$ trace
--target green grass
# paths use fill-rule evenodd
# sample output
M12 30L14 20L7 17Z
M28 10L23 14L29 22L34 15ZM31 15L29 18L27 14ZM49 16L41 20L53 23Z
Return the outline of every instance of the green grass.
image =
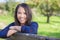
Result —
M54 16L50 17L50 23L46 23L46 17L44 16L40 16L40 19L39 20L33 19L37 22L38 22L39 25L38 30L38 35L50 37L56 38L60 38L60 17Z
M14 19L12 16L6 15L8 16L1 15L0 18L0 22L5 22L7 24L13 22L13 18Z
M50 17L50 23L46 23L46 17L44 16L39 16L38 18L40 19L38 19L34 17L33 20L34 22L35 20L38 24L39 25L38 30L38 35L43 36L51 37L56 38L60 38L60 17L56 16L54 16ZM0 22L5 22L6 26L7 25L14 21L13 17L9 16L0 16ZM4 40L2 39L0 39L0 40Z

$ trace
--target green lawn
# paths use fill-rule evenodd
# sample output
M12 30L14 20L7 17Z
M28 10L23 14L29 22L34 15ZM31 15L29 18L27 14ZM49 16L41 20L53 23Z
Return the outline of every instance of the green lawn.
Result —
M39 16L38 19L34 17L33 20L34 22L35 20L38 24L39 25L38 30L38 35L50 37L56 38L60 38L60 17L56 16L54 16L50 17L50 23L46 23L46 17L44 16ZM7 25L11 23L12 21L13 23L13 17L9 16L0 16L0 22L3 22ZM4 40L2 39L0 39L0 40Z
M41 15L39 20L33 19L37 22L38 22L39 25L38 30L38 35L50 37L56 38L60 38L60 17L54 16L50 17L50 23L46 23L46 17L42 16Z

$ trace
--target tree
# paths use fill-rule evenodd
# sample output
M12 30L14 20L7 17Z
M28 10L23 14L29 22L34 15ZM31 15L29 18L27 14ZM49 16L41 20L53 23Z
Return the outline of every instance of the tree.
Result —
M34 8L32 7L38 7L38 5L39 5L41 0L29 0L25 2L30 5L30 7Z
M45 1L43 2L45 3L41 3L40 8L43 15L47 16L47 23L51 22L50 21L50 18L53 14L54 9L55 10L53 5L55 4L56 5L55 3L49 3L49 1L47 0ZM55 5L55 7L56 7L56 6Z
M8 11L11 16L14 12L15 8L17 4L18 3L14 1L16 0L6 0L5 9L6 10Z
M5 10L9 11L9 9L8 2L6 2L5 6Z

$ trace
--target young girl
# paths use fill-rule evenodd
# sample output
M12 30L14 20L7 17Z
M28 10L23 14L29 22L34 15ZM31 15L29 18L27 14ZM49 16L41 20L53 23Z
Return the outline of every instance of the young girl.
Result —
M15 17L14 15L15 21L10 24L2 30L0 32L0 37L5 37L5 38L10 36L15 33L19 31L19 32L23 33L36 34L37 34L38 24L35 22L30 21L32 20L32 12L30 8L27 4L23 3L22 4L18 4L15 10L15 15L14 13Z

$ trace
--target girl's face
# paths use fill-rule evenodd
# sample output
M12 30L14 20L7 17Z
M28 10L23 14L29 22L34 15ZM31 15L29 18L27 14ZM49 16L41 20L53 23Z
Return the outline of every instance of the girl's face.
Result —
M19 7L17 13L17 17L20 23L23 24L26 22L27 18L25 17L27 17L25 11L23 7Z

